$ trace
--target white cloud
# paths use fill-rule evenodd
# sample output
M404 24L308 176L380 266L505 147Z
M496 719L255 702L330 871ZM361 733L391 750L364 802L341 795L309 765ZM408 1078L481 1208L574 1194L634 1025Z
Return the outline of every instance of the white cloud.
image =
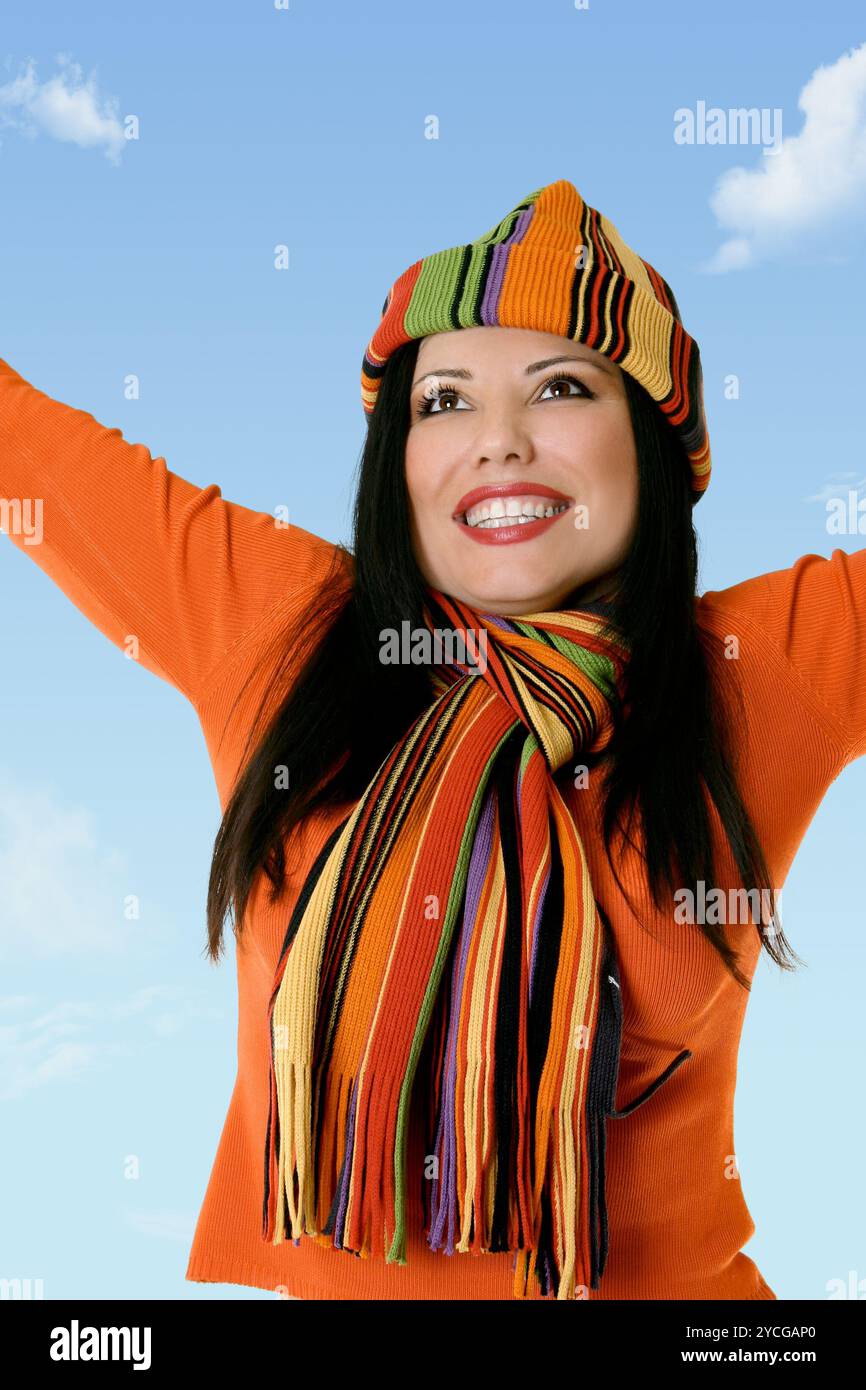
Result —
M222 1009L206 1004L200 1004L190 998L183 988L172 985L144 986L127 999L111 1006L111 1016L115 1021L136 1015L145 1015L145 1025L154 1036L161 1038L175 1036L190 1022L205 1018L218 1019L224 1016Z
M820 502L824 503L831 499L846 498L849 489L860 495L861 489L866 489L866 475L860 474L854 471L846 471L832 474L816 493L809 496L804 500L810 502Z
M84 80L81 67L64 54L56 57L60 73L40 83L36 76L34 59L28 59L24 69L17 77L0 87L0 123L33 138L41 132L56 140L73 143L83 148L101 148L111 163L118 164L126 141L115 98L98 96L94 74Z
M188 1022L222 1017L222 1010L189 997L182 987L173 985L146 986L122 1000L99 1003L77 1000L61 1001L39 1010L40 1001L33 996L10 996L0 999L0 1100L13 1100L47 1084L75 1082L94 1070L106 1070L112 1062L144 1050L149 1036L160 1039L177 1034ZM123 1027L125 1020L136 1018L135 1026Z
M799 255L809 257L808 237L848 221L866 206L866 43L849 50L832 64L819 66L803 87L797 103L805 118L800 132L764 153L759 169L733 168L722 174L709 201L718 223L732 234L702 269L714 274L746 268L784 248L794 246Z
M91 815L82 806L64 807L53 793L16 783L0 771L0 879L3 907L0 917L0 955L7 949L53 959L60 953L117 950L128 946L128 922L124 916L124 897L131 890L121 881L122 858L113 850L100 851Z
M94 1043L62 1035L75 1033L80 1026L70 1023L64 1028L49 1023L42 1028L40 1019L6 1024L0 1015L0 1100L13 1100L47 1084L75 1081L92 1069L97 1060L98 1049Z

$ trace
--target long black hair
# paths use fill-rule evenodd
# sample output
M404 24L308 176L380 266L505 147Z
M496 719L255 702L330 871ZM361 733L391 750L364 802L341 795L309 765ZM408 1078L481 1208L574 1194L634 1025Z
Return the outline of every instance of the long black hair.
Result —
M419 344L415 339L390 355L362 450L354 502L352 546L335 548L333 568L290 633L277 635L276 665L249 731L237 778L216 837L207 898L207 955L219 959L225 918L231 912L239 936L252 885L260 869L269 881L272 902L285 890L286 846L298 823L323 808L343 804L348 815L388 752L430 701L429 673L424 665L379 660L381 629L421 629L424 581L411 546L405 458L410 392ZM774 893L764 855L737 787L736 747L729 730L743 717L739 692L719 643L697 625L695 603L698 560L689 464L677 436L643 386L623 373L638 458L638 518L632 546L618 573L608 621L625 636L629 649L623 708L614 702L614 737L604 753L580 755L584 764L604 770L603 834L607 857L617 825L633 848L632 828L636 815L643 830L644 876L654 903L661 908L665 889L716 883L708 793L724 827L742 882L763 903ZM768 955L781 967L790 970L793 953L775 916L765 932L763 910L756 925ZM741 985L750 987L720 923L696 923ZM289 769L288 787L276 773L276 769ZM264 717L268 697L278 706ZM580 588L566 600L580 603Z

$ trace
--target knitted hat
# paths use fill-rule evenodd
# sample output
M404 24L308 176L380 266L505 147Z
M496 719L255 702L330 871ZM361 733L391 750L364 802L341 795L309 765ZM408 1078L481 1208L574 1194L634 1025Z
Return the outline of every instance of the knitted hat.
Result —
M692 501L697 502L709 484L711 457L704 410L702 374L698 344L683 328L674 293L658 272L624 243L614 224L585 202L570 181L559 180L529 194L479 240L424 256L401 274L387 294L379 324L365 352L362 367L362 404L368 416L373 411L385 362L394 351L409 340L444 331L485 325L529 328L565 336L605 354L645 387L680 438L692 469Z

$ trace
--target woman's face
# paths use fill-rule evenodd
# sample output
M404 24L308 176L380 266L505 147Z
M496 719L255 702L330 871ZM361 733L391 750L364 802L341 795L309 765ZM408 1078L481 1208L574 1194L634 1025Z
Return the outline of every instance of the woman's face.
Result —
M637 517L637 459L622 370L605 356L583 344L555 334L516 328L476 327L429 335L420 342L410 401L411 419L405 453L413 548L420 568L428 584L482 611L516 615L555 610L579 587L579 601L597 597L613 587L615 576L630 547ZM545 509L565 507L549 520L542 519ZM518 521L518 512L539 518L530 523Z

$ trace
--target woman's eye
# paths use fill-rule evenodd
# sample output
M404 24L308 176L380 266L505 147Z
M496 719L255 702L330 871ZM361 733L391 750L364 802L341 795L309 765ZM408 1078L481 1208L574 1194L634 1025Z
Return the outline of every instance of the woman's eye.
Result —
M568 375L555 378L546 383L542 394L553 387L562 385L579 387L581 392L590 397L592 393L577 378ZM574 393L569 392L565 398Z
M459 400L459 394L456 389L438 385L434 385L423 395L418 405L417 414L422 415L441 413L452 413L450 407L447 411L441 410L434 410L433 406L442 401L444 397L453 396Z

